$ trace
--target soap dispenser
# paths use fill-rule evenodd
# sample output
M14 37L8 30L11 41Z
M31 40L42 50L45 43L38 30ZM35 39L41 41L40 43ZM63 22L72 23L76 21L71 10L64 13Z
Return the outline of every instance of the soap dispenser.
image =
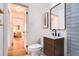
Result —
M58 37L60 37L60 33L58 33Z

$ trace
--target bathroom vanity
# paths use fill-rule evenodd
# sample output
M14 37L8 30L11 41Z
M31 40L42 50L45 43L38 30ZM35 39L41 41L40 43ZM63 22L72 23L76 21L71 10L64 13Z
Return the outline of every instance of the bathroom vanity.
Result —
M44 54L48 56L64 56L64 38L54 38L54 39L46 37L43 37L44 41Z

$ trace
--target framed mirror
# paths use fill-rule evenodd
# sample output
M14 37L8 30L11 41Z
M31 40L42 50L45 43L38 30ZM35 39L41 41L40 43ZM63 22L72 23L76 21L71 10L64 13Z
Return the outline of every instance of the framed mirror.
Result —
M58 3L58 4L51 8L50 11L50 28L51 30L55 29L58 30L62 30L66 29L66 9L65 11L66 4L64 3Z

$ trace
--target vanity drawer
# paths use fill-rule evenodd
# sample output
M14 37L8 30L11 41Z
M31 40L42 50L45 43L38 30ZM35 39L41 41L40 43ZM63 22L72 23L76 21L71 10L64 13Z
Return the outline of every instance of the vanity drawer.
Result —
M44 53L48 56L52 56L50 55L54 56L54 46L48 45L46 46L44 46Z

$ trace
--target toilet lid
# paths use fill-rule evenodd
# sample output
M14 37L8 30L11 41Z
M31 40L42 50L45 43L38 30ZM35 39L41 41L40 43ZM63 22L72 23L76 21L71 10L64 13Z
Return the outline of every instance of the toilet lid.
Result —
M39 44L33 44L28 47L29 48L39 48L43 47Z

